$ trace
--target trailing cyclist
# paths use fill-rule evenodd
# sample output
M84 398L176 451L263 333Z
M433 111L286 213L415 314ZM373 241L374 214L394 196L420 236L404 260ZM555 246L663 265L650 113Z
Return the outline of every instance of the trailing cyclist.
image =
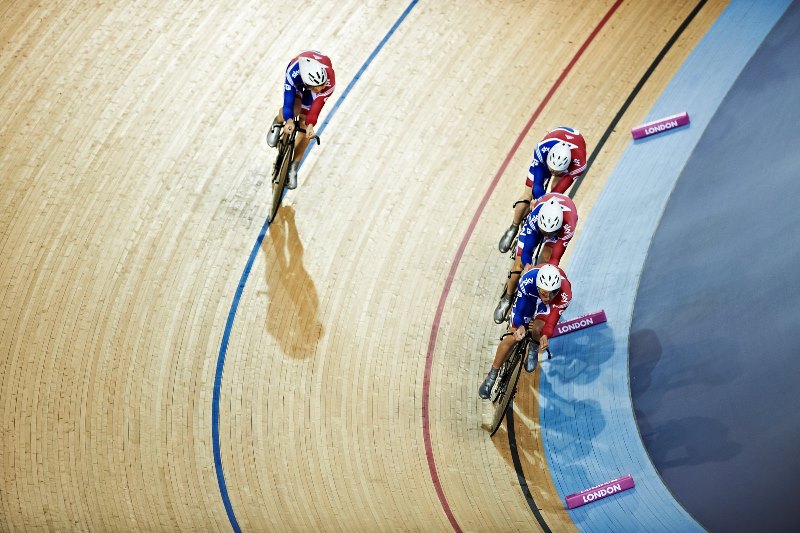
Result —
M297 185L297 172L299 163L303 156L310 140L315 137L314 126L324 105L335 89L335 74L329 57L315 50L303 51L291 61L286 70L284 85L284 99L283 106L274 120L267 136L267 143L272 147L276 146L285 122L286 133L291 134L296 126L306 130L305 136L298 136L294 160L289 167L287 185L287 189L295 189ZM293 117L301 116L300 125L295 125Z
M584 138L580 132L572 128L562 126L550 131L536 146L528 173L523 194L514 204L514 213L512 223L500 239L499 248L502 253L506 253L510 248L522 221L528 212L532 198L537 201L545 194L550 178L555 175L558 179L553 184L551 192L565 193L572 184L586 169L586 147Z
M512 309L508 328L497 348L491 368L486 378L479 388L479 396L483 399L489 398L500 368L516 345L528 333L531 337L525 366L527 373L535 370L539 355L549 347L549 339L562 313L568 306L572 297L571 285L563 270L550 264L541 264L533 267L524 273L520 279L517 296Z
M521 228L516 252L512 268L509 272L505 293L501 298L494 312L494 321L498 324L503 322L511 306L521 272L535 261L534 255L541 242L542 247L537 263L548 263L558 267L561 258L574 234L578 219L577 209L572 199L565 194L557 193L549 193L540 198L526 218Z

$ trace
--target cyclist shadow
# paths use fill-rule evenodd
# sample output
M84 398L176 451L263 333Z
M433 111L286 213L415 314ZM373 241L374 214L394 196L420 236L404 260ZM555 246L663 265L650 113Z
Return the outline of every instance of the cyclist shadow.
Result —
M277 340L284 353L295 359L304 359L313 355L324 329L318 316L319 308L319 300L316 288L303 263L304 249L299 237L295 221L295 212L291 206L282 206L275 221L270 223L269 231L262 242L261 248L265 256L267 293L266 329Z
M657 412L665 402L670 403L683 390L702 382L704 390L713 390L713 387L730 381L740 374L739 368L734 364L719 365L714 358L694 358L690 366L672 364L668 372L661 371L654 379L653 374L658 372L658 367L664 353L671 354L678 348L669 345L663 346L657 331L650 329L639 329L630 334L631 358L630 362L631 392L634 402L635 419L646 448L655 465L662 473L671 468L726 461L740 454L743 446L731 439L730 429L720 420L697 415L669 419ZM735 341L725 338L716 343L729 353L736 348Z
M698 357L691 360L691 364L675 364L674 359L667 372L661 371L654 379L653 374L658 372L662 357L666 353L668 357L678 350L687 348L672 346L668 340L667 345L663 345L657 331L648 328L631 331L629 338L629 362L631 385L631 393L634 399L647 395L650 403L657 405L671 391L692 386L699 382L711 387L729 383L741 374L740 366L734 357L728 358L723 366L715 359ZM714 343L722 353L732 353L741 347L736 340L728 336L710 339L706 337L701 341L689 345L690 349L702 350L703 346L707 339Z
M642 439L653 462L662 474L668 469L718 462L725 462L741 454L742 446L731 439L730 429L718 420L707 417L690 416L659 421L653 426L646 417L638 409L635 414Z

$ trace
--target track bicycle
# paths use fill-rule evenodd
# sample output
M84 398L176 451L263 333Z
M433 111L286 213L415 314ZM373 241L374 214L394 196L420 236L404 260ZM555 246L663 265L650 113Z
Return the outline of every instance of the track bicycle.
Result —
M490 396L494 405L494 414L490 430L490 437L496 433L500 426L512 400L516 392L519 379L529 346L532 340L527 332L525 337L517 343L512 352L500 368L494 388ZM549 348L545 349L549 360L551 356Z
M268 221L272 222L276 216L286 185L289 167L291 163L294 159L297 133L306 133L305 129L296 126L290 135L283 131L278 141L277 147L278 153L273 167L272 188L272 202ZM297 115L294 119L295 125L300 124L301 117ZM313 138L320 144L320 138L316 134Z

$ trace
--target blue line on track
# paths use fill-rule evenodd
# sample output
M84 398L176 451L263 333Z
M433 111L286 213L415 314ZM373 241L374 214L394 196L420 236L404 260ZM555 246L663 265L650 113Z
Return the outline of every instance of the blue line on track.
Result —
M228 316L221 343L217 363L213 389L212 404L212 433L213 451L216 474L221 496L231 525L235 532L240 533L241 531L232 506L226 485L221 456L219 428L221 385L229 339L239 302L259 249L269 226L268 218L263 225L252 249L236 290ZM364 72L417 3L419 0L412 0L404 11L359 69L331 110L319 129L319 135L323 133L327 125ZM310 151L310 148L300 161L300 167Z

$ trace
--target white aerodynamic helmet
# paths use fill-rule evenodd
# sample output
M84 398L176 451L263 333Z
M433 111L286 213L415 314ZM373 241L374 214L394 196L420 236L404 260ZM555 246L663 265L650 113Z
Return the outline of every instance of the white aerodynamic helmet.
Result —
M537 288L547 291L555 291L561 288L562 279L559 271L554 265L546 264L539 268L536 279L536 284Z
M549 151L546 162L549 169L552 173L560 173L567 170L571 161L571 149L568 143L561 141L552 146Z
M537 226L542 232L551 233L558 231L563 226L563 211L560 203L555 198L551 198L540 206L537 218Z
M299 66L301 78L304 84L310 87L324 85L328 79L325 65L314 59L307 57L301 57L299 60Z

